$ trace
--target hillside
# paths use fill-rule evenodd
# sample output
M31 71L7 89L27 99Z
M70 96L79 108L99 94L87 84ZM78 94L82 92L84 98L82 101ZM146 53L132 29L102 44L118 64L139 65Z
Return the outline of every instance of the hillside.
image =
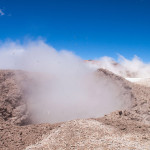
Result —
M140 85L135 84L128 81L121 77L114 74L109 71L100 68L97 72L97 76L104 78L112 82L117 86L124 91L120 94L126 98L126 103L131 104L126 108L121 110L117 110L100 118L79 119L66 122L62 123L52 124L33 124L31 117L31 113L28 109L28 106L26 102L28 87L30 84L34 84L32 79L29 73L23 71L3 70L0 71L0 134L1 138L0 143L0 149L5 150L16 150L16 149L20 150L25 149L29 150L40 149L104 149L104 150L108 149L112 150L121 149L123 150L130 149L142 150L140 149L149 150L150 140L150 88ZM31 83L29 84L23 84L25 83Z

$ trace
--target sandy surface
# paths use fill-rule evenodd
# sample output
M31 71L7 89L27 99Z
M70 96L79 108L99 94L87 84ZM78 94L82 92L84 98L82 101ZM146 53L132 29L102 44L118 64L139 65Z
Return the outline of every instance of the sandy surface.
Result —
M123 110L119 110L101 118L94 119L85 119L75 120L63 123L55 124L44 124L34 125L30 119L30 112L28 112L26 103L25 88L21 88L22 83L30 80L25 72L19 71L0 71L0 149L5 150L20 150L24 149L28 150L43 149L45 150L50 149L54 150L59 149L81 149L116 150L125 150L129 149L134 150L149 150L150 148L150 88L145 86L135 84L128 81L106 70L100 69L97 74L99 76L103 76L108 80L112 80L115 84L124 90L123 94L130 95L131 103L127 109ZM17 73L17 79L15 78Z
M74 120L63 124L57 129L52 130L50 134L41 141L39 142L35 145L27 147L26 150L34 150L49 149L53 150L58 149L80 149L78 150L86 149L90 150L91 149L100 149L109 150L107 149L116 150L124 150L131 149L131 150L135 149L142 150L140 149L149 150L150 143L150 139L149 130L145 127L141 129L139 125L135 124L134 129L132 124L131 128L134 130L128 132L128 128L125 127L125 125L130 125L129 123L124 125L121 129L117 128L113 126L107 122L108 123L107 125L105 121L98 121L90 119L89 120L85 120L81 119L83 120Z

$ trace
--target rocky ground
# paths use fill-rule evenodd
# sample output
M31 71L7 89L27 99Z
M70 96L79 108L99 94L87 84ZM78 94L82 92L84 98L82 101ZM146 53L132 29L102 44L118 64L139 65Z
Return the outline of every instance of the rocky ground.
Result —
M96 118L75 120L63 123L53 124L41 124L35 125L30 118L30 112L28 112L26 101L26 97L27 87L22 86L27 82L32 82L32 79L28 77L27 73L22 71L18 71L4 70L0 71L0 150L20 150L24 149L29 150L45 150L49 149L53 150L60 149L77 149L81 150L86 149L109 150L149 150L150 148L150 88L145 86L131 83L121 77L117 76L110 72L102 69L99 69L97 73L98 76L104 77L108 80L112 81L118 86L125 90L122 94L130 96L131 101L130 105L127 109L123 110L119 110L101 118Z

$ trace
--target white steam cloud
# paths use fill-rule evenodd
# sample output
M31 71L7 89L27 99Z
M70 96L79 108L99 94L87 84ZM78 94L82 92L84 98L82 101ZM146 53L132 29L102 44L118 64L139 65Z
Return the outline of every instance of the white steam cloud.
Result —
M114 82L103 77L98 76L93 66L106 68L116 73L120 74L121 68L117 67L117 70L113 64L111 58L104 58L100 59L100 63L92 65L92 68L79 57L75 55L71 52L65 50L57 51L53 48L42 41L30 42L23 45L12 42L6 42L0 46L0 69L15 69L25 70L31 73L33 83L26 82L25 85L28 91L27 100L28 108L32 114L33 121L38 123L45 122L52 122L50 123L65 121L80 118L99 117L116 110L122 108L123 103L125 99L130 99L130 97L123 97L122 90L121 88L114 84ZM133 71L137 71L141 67L145 65L136 58L133 61ZM124 67L132 62L131 61L124 59L121 63ZM146 71L145 72L150 70L148 66L145 66Z
M117 61L110 57L103 57L99 59L96 61L89 61L88 63L91 68L95 68L96 69L101 68L106 69L114 73L123 77L127 78L131 77L132 78L150 78L150 64L146 64L140 60L140 58L136 56L131 60L129 60L120 55Z

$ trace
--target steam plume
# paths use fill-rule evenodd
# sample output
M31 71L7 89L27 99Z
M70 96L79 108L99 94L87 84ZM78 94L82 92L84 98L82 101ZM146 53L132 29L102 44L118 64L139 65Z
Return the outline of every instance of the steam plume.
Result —
M136 56L134 56L132 60L129 60L124 57L120 55L118 58L118 59L116 62L113 58L109 57L105 57L107 56L97 59L99 60L95 61L90 62L89 60L89 66L92 68L98 69L99 68L103 68L111 71L116 74L126 78L130 77L135 78L149 78L150 76L150 64L146 64L140 60L140 58Z
M42 41L31 41L26 44L22 45L14 42L7 42L1 45L0 50L0 69L16 69L25 70L33 73L33 79L35 84L27 83L28 93L27 98L28 108L32 114L32 120L39 123L44 122L57 122L80 118L99 117L103 115L111 112L122 107L122 103L124 99L121 95L122 90L112 82L107 80L108 79L98 77L95 72L97 70L90 67L85 63L82 59L71 52L65 50L59 51L56 50ZM100 58L101 65L114 72L116 71L112 64L112 58ZM133 60L136 65L137 61L139 65L145 65L137 59ZM125 66L131 61L125 60L121 64ZM149 71L148 67L144 67L148 69Z

